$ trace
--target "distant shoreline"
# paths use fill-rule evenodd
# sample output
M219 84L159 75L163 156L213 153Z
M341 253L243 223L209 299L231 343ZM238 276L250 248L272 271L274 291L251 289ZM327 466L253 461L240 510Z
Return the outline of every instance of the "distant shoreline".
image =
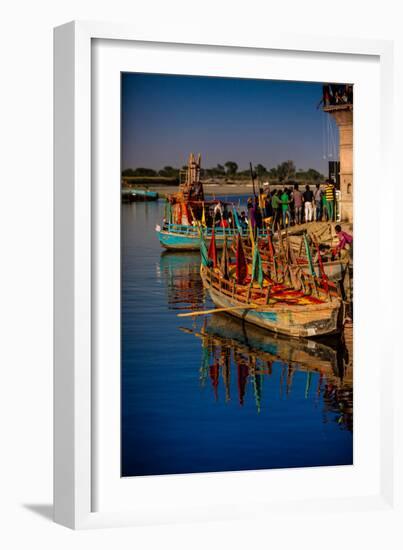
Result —
M205 195L211 197L215 196L219 197L231 195L253 195L253 188L252 183L238 183L230 184L226 183L208 184L204 183L203 186ZM144 189L158 193L161 199L169 195L178 192L178 185L160 185L156 184L154 185L141 185L133 186L133 188ZM273 184L269 186L271 190L285 187L284 184ZM255 189L258 193L258 184L256 182ZM311 184L312 189L315 184ZM300 188L304 187L301 183Z

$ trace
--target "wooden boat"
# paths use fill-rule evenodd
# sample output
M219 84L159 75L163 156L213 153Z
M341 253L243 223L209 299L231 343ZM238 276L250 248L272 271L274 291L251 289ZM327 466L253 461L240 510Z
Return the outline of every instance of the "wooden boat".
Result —
M158 233L160 242L164 248L172 250L200 250L201 238L201 234L208 245L212 237L213 231L213 227L205 227L198 225L189 225L165 223L162 227L156 227ZM215 227L214 230L216 244L217 248L222 248L225 238L229 244L235 239L239 233L246 238L247 236L247 230L239 230L233 227L229 228ZM267 235L266 230L259 230L259 237L264 237Z
M239 223L233 204L222 200L205 200L203 187L200 177L200 168L201 158L199 154L197 160L192 153L189 157L187 169L180 172L180 178L179 191L169 196L166 205L164 220L162 226L157 225L156 229L161 245L165 248L171 250L200 250L200 235L202 234L205 241L210 242L214 228L216 244L217 248L222 248L225 237L229 243L239 233L246 237L248 229L243 229ZM263 236L267 234L266 229L261 229L258 236Z
M230 271L229 279L224 278L220 269L206 265L202 262L200 274L204 285L216 307L225 309L232 315L268 330L289 336L300 337L316 337L340 332L343 320L343 306L341 298L337 294L317 285L315 289L316 296L307 293L301 290L296 290L289 286L265 279L262 286L251 281L247 281L243 284L238 284Z

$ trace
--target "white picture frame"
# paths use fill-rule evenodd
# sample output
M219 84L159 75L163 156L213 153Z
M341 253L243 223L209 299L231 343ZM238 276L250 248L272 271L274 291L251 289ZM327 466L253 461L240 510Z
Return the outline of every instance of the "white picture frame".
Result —
M290 515L301 511L301 504L313 514L325 509L331 512L344 505L345 509L371 513L380 510L396 513L397 476L394 451L393 417L398 413L386 387L392 378L395 358L393 347L384 352L382 371L374 369L368 383L356 391L379 397L379 407L373 420L377 435L363 434L362 446L373 441L376 458L371 462L363 462L361 485L354 486L356 472L332 472L334 493L329 497L321 490L304 496L305 486L319 482L321 474L314 471L278 471L270 477L272 486L279 480L301 488L299 493L291 492L282 499L258 496L258 490L268 479L265 472L214 474L210 476L164 476L142 479L133 489L137 505L120 504L118 499L124 500L116 479L106 480L107 470L116 460L98 462L97 453L108 453L98 433L108 429L97 412L97 401L109 397L104 393L118 386L119 368L107 378L98 376L94 358L99 356L94 335L105 314L104 305L98 303L100 282L94 283L101 264L97 254L96 239L101 229L96 219L104 214L110 196L98 194L95 174L100 172L94 156L94 145L105 133L105 126L97 120L97 107L94 103L96 77L97 42L107 41L125 49L131 44L140 47L136 54L143 70L156 71L151 50L158 47L158 58L164 50L192 53L199 55L201 65L204 52L217 57L235 52L243 57L260 56L274 52L285 57L295 55L314 59L318 53L332 57L341 67L355 56L375 60L379 77L379 87L373 92L380 101L374 104L374 117L377 121L380 135L380 144L375 146L368 137L368 151L374 153L374 168L384 167L383 176L391 178L393 118L393 44L386 41L330 38L273 34L260 38L247 33L231 44L207 32L199 41L185 29L181 35L153 35L130 26L105 23L72 22L55 29L54 53L55 95L55 285L54 482L55 521L72 528L83 528L243 517L255 517L264 512L276 513L285 507ZM370 246L376 246L383 257L393 256L393 240L385 237L391 233L391 222L385 205L380 205L380 220L375 225L365 218L365 208L370 207L364 197L357 216L364 260ZM387 303L385 291L392 283L391 273L376 273L365 277L376 302L373 315L393 315L392 305ZM210 483L225 489L228 499L213 506L199 488ZM371 336L386 344L386 327L366 335L363 326L355 341L369 344ZM376 179L358 158L356 176L366 180L370 189L375 190ZM116 232L112 232L109 252L116 258L116 251L120 244ZM104 61L115 73L120 71L115 52ZM99 483L107 488L100 511L96 496ZM152 498L147 504L139 496L151 491L152 496L160 495L154 508ZM361 355L366 360L379 362L380 356L376 351ZM376 467L376 484L366 491L364 485L370 478ZM116 424L107 422L116 447ZM115 163L120 150L117 142L111 142ZM104 168L119 177L112 160ZM219 74L212 69L203 72L199 65L195 74ZM180 504L180 499L190 499L197 493L199 500ZM112 417L116 418L116 400L110 403ZM116 271L107 274L106 281L116 281ZM228 75L236 74L237 68L227 65ZM358 125L366 119L358 108ZM162 494L168 491L171 497L162 503ZM239 497L239 490L248 495L248 501ZM375 275L382 283L374 288ZM94 135L94 120L100 135ZM117 312L116 304L107 306ZM251 505L259 502L259 510ZM272 75L268 68L266 78Z

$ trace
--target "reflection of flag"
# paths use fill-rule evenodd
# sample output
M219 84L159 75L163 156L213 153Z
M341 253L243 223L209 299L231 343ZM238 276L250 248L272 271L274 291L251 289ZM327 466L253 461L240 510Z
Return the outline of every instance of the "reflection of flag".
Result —
M237 237L236 260L236 280L238 284L243 284L244 281L247 275L247 265L245 257L241 238L239 233Z
M222 251L221 262L220 269L221 267L221 272L224 278L227 279L229 278L228 263L228 258L227 243L225 235L224 237L223 249Z
M239 404L242 406L244 403L244 398L246 386L246 384L249 372L248 366L242 361L237 362L238 376L238 384Z
M257 281L261 288L263 284L263 274L261 257L259 251L258 246L255 246L254 249L253 257L252 272L252 279L253 281Z
M210 366L210 377L212 384L216 402L218 399L218 395L219 375L219 366L218 362L215 362L214 364Z
M213 226L211 239L208 251L208 258L211 259L214 267L214 269L217 265L217 251L216 247L215 236L214 228Z

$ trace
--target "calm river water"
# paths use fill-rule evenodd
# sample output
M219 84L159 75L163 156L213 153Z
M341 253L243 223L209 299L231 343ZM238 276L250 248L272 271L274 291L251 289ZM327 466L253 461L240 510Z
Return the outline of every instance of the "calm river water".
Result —
M128 476L351 464L353 459L352 408L352 351L342 340L322 343L279 338L223 314L193 318L178 318L177 312L213 307L203 290L199 274L199 257L197 253L171 253L161 249L154 226L161 221L164 204L160 201L153 203L122 204L122 476Z

